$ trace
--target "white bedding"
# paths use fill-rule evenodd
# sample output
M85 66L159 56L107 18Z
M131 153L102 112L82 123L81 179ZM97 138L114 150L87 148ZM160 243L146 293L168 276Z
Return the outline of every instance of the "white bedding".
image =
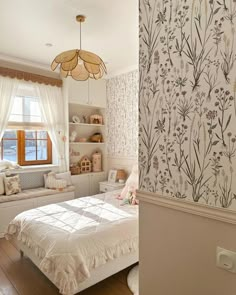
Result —
M32 249L40 260L40 269L45 273L50 274L53 278L54 283L59 289L61 294L73 294L78 287L78 284L90 276L90 271L111 260L121 256L138 250L138 206L125 205L121 206L121 201L115 198L118 192L111 192L94 196L76 199L61 203L41 207L21 213L10 223L6 235L6 239L16 238Z

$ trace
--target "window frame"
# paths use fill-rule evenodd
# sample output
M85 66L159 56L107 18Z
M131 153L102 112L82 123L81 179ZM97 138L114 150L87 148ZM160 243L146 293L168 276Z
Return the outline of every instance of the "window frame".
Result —
M47 139L37 139L37 137L34 139L37 143L37 140L43 140L47 141L47 160L39 160L27 161L25 157L25 141L26 143L25 134L25 130L17 130L16 134L17 134L16 138L2 138L1 143L1 157L3 160L3 155L4 151L3 146L3 142L6 140L16 140L17 142L17 162L20 166L39 165L52 164L52 143L48 133L47 131ZM35 132L37 136L37 132L41 130L31 130ZM37 156L37 144L36 145L36 158Z

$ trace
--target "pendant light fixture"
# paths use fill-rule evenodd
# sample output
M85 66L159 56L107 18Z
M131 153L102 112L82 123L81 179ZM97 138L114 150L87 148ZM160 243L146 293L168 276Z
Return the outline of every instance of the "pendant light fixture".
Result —
M104 63L100 57L95 54L91 52L87 51L81 49L81 23L85 21L85 15L79 15L75 18L80 24L80 49L75 49L63 52L57 56L53 61L50 68L54 71L60 63L60 70L61 76L65 78L69 76L78 81L86 81L88 78L99 79L103 76L104 73L107 73L106 67Z

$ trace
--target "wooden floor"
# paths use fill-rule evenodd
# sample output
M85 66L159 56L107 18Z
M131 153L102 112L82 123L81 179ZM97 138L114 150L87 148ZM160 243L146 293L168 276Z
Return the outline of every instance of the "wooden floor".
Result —
M0 239L0 295L54 295L59 294L58 290L37 268L27 257L21 258L18 250L9 242L4 239ZM130 268L129 268L79 293L79 295L129 295L133 294L129 290L126 282L127 274Z

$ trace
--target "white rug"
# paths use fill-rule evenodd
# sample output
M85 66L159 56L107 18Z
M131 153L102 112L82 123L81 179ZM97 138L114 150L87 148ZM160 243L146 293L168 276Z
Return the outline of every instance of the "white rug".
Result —
M134 295L139 295L139 267L137 264L135 267L131 269L128 275L127 280L128 285L130 289Z

